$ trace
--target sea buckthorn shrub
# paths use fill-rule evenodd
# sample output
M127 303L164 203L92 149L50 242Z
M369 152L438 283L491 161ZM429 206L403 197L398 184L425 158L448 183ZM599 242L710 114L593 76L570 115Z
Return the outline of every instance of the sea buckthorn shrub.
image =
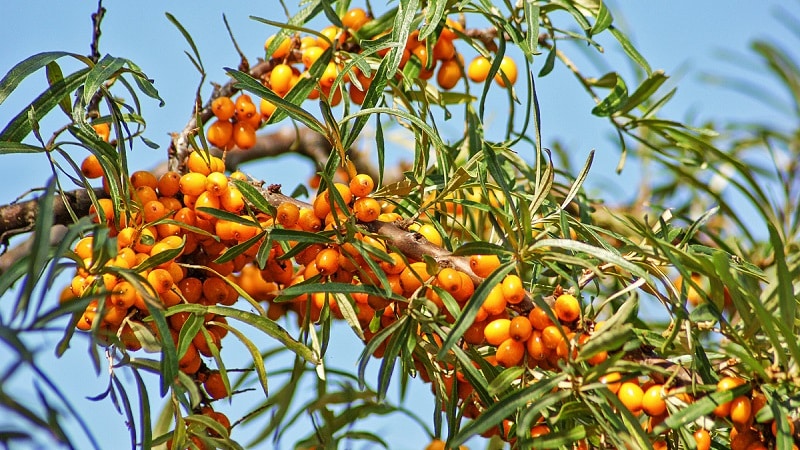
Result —
M107 359L111 381L105 394L125 410L134 445L174 448L241 448L247 426L260 428L250 445L279 445L306 414L311 424L291 438L296 448L337 448L356 444L396 447L360 421L391 413L423 423L428 449L460 448L483 437L495 448L796 448L799 404L796 285L796 226L777 224L794 213L790 188L783 203L768 201L753 173L721 149L714 133L659 116L661 107L672 95L659 93L667 75L652 68L616 25L606 5L593 2L499 5L436 2L389 4L384 12L343 2L315 3L284 23L256 18L279 29L258 38L259 55L234 61L206 98L195 99L191 120L170 138L165 167L133 171L126 156L145 134L138 96L159 97L152 83L131 60L78 58L87 68L64 77L57 62L64 54L41 54L14 69L0 84L0 98L37 67L46 67L49 90L0 132L3 152L47 153L57 178L38 201L15 217L40 216L9 234L33 232L35 249L0 276L0 287L22 284L15 308L25 326L2 328L3 337L40 328L56 319L69 321L57 352L64 352L75 336L88 337L94 363ZM673 184L642 188L656 200L678 203L674 213L639 203L612 205L583 188L595 153L576 171L559 148L543 148L536 80L549 75L557 64L571 73L594 102L591 113L609 121L625 154L656 166ZM576 40L600 50L600 35L617 44L643 78L626 77L622 70L585 76L564 48L565 41ZM247 174L247 161L291 151L310 159L314 175L295 190ZM728 206L715 210L704 200L727 201L717 190L723 181L746 193L765 217L767 241L757 242ZM325 359L337 333L352 333L361 344L352 374ZM429 385L433 410L394 404L388 396L393 385L405 389L411 381ZM37 116L59 107L69 120L42 150L24 139L40 134ZM35 283L48 290L59 274L67 274L57 305L49 312L31 300ZM153 428L153 401L141 380L146 372L156 373L167 405ZM391 167L392 128L398 129L414 160ZM62 240L49 245L44 232L57 220L69 227ZM292 127L292 140L275 151L279 127ZM189 39L191 61L206 76L196 45ZM233 366L230 348L244 350L248 362ZM792 168L777 167L780 182L790 185ZM261 403L240 412L245 396L259 396ZM310 403L297 391L313 379ZM737 245L736 232L745 232L752 242ZM134 395L140 402L141 418L130 407ZM503 124L493 127L491 115L500 111ZM116 95L120 84L135 101ZM779 148L798 148L788 137ZM186 38L192 34L169 15ZM315 28L314 16L331 22ZM71 181L81 194L63 188Z

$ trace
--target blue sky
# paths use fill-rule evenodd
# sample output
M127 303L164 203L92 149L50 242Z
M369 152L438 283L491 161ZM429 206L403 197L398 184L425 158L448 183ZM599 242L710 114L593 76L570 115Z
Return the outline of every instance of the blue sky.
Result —
M718 57L722 49L745 55L752 38L767 38L790 45L798 40L774 18L782 6L799 13L798 3L772 0L759 2L729 1L647 1L617 0L608 2L621 28L633 31L632 40L654 68L665 70L680 88L664 115L678 119L690 117L695 124L710 119L760 118L766 121L781 121L781 117L748 97L700 80L703 73L754 76L744 57L733 63ZM245 53L253 58L262 53L263 40L276 30L247 18L251 15L280 19L276 2L214 2L209 5L185 1L108 2L100 51L132 59L154 80L166 104L160 109L155 102L144 100L145 116L149 121L147 137L163 146L156 151L139 144L132 153L132 170L150 168L165 158L169 132L180 130L187 121L199 77L183 53L187 45L163 14L167 11L176 16L193 35L208 71L208 81L225 81L223 66L237 66L237 57L221 21L225 12ZM611 172L620 155L608 125L588 113L593 103L565 70L558 70L538 82L544 143L558 139L570 148L576 161L582 161L591 149L597 149L596 166L589 178L589 186L602 186L626 196L632 179L638 178L634 166L619 176ZM91 35L90 16L97 4L91 2L34 0L23 2L1 2L0 9L5 25L0 28L0 76L30 54L54 49L86 54ZM63 360L48 362L51 372L67 374L65 378L84 381L79 384L62 383L68 394L82 403L93 430L106 448L126 433L123 418L115 413L106 402L88 404L81 398L99 393L104 388L102 378L95 382L84 352L79 344ZM0 204L8 203L49 176L49 166L43 155L5 156L0 168ZM292 186L311 175L310 167L291 157L245 168L248 172L272 182ZM0 125L6 124L45 84L42 73L29 80L0 107ZM423 448L426 439L419 427L375 422L375 427L401 448ZM349 337L333 348L329 359L340 368L352 369L359 344ZM408 406L427 419L432 407L426 386L414 385ZM606 40L610 61L619 61L621 53ZM594 71L586 59L578 55L575 59L586 73ZM43 337L39 345L51 345L53 341ZM0 429L6 419L0 416Z

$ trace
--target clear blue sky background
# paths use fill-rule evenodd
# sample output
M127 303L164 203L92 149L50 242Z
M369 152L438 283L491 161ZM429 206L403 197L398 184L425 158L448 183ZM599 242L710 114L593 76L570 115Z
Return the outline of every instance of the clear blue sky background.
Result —
M621 28L633 30L632 39L654 69L664 69L681 88L664 115L678 119L693 117L695 121L757 117L766 121L781 121L778 115L749 98L700 80L701 73L753 76L744 57L733 64L718 57L720 49L744 54L752 38L770 38L789 46L798 42L774 17L785 7L800 14L797 1L648 1L617 0L608 2ZM170 132L181 130L189 117L198 75L182 52L189 47L163 15L168 11L175 15L193 35L208 71L208 81L224 82L223 66L237 66L237 57L221 21L225 12L245 53L254 60L262 51L263 40L275 30L248 19L249 14L279 20L283 17L277 1L251 2L142 1L108 3L100 52L126 57L137 63L154 81L166 103L162 109L150 100L143 99L148 126L147 137L163 147L157 151L138 144L131 157L132 170L149 168L164 160ZM604 120L590 116L592 102L566 71L560 69L538 82L544 145L558 139L574 152L574 161L583 161L591 149L597 149L596 164L588 182L591 187L604 188L615 195L630 195L631 180L639 178L634 167L619 176L612 173L620 152ZM90 15L97 5L93 2L32 0L24 2L1 2L0 11L4 24L0 29L0 76L30 54L58 49L87 54L91 35ZM121 448L119 442L128 438L123 418L115 413L107 401L93 404L82 398L97 394L104 388L105 376L95 377L86 359L82 345L77 345L61 360L48 361L49 372L60 374L61 387L77 402L104 448ZM0 204L8 203L49 177L49 165L42 155L4 156L0 169ZM291 187L310 176L312 168L290 157L244 168L265 180ZM372 430L384 434L394 448L422 449L427 441L421 429L409 422L387 421L371 423ZM0 106L0 125L4 126L45 84L43 72L25 83L20 90ZM352 369L361 346L349 335L330 348L329 362L340 368ZM427 386L415 385L406 405L428 419L432 408ZM21 392L34 392L29 380L16 378L9 381ZM50 348L57 336L30 339L33 345ZM581 56L575 58L586 74L601 75ZM612 67L621 53L606 39ZM246 399L236 397L232 408L241 412ZM222 353L236 360L235 345ZM0 430L11 425L7 417L0 417ZM44 123L45 130L59 126L61 122ZM7 350L0 344L0 368ZM234 431L238 437L253 431L244 429ZM503 120L500 110L497 117L489 119L499 123ZM535 70L541 67L542 59L535 61ZM0 298L0 312L8 314L4 307ZM349 334L343 327L339 334Z

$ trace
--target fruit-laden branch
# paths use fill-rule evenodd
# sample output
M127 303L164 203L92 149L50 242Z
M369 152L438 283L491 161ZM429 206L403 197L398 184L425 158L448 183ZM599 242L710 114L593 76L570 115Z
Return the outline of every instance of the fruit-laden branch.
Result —
M39 205L39 198L0 206L0 245L7 247L10 239L14 236L30 232L34 229L37 216L41 213ZM78 217L87 216L92 203L88 191L83 189L63 193L55 198L53 206L54 225L67 225L72 223L71 209ZM28 253L30 243L24 243L4 252L0 257L0 273L4 272L11 264ZM102 188L94 188L94 195L98 197L108 197ZM51 230L51 242L59 240L60 236L58 230Z

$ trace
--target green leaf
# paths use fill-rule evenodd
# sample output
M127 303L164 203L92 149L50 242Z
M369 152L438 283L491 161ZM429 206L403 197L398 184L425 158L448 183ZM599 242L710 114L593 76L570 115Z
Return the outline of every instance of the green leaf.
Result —
M600 2L599 5L600 7L596 17L596 20L590 31L590 35L595 35L600 33L608 28L613 23L613 18L609 10L606 6L604 2Z
M647 75L650 76L652 69L645 59L638 51L624 34L612 25L609 28L611 33L621 45L626 54L643 69L644 69Z
M182 25L172 14L167 12L165 14L167 18L180 32L184 38L190 46L194 54L194 59L197 63L201 72L204 72L202 61L200 54L190 34Z
M390 42L395 45L382 61L375 75L374 80L367 91L361 109L369 109L374 107L383 95L383 91L389 80L396 73L402 59L404 47L409 35L419 7L419 0L407 0L399 3L394 18ZM342 144L343 148L350 148L358 137L369 119L369 114L357 116L355 122L343 140Z
M591 110L592 114L602 117L608 116L614 113L623 105L627 102L628 96L627 87L622 77L615 73L615 84L609 95Z
M92 62L87 58L78 54L60 51L54 52L45 52L36 54L15 65L0 81L0 104L2 104L24 79L33 73L53 62L65 56L70 56L79 60L88 65Z
M56 180L51 177L43 194L38 199L38 209L40 213L36 215L36 220L34 238L29 253L27 273L23 282L23 287L17 301L16 310L17 314L27 313L29 303L33 290L43 271L48 261L48 256L50 248L50 234L54 219L54 215L48 212L53 211L53 205L55 200Z
M540 17L540 7L535 1L525 1L523 4L523 12L528 30L526 34L526 42L528 50L533 54L538 54L539 23Z
M86 77L83 93L83 103L88 105L93 97L103 86L105 82L117 75L118 71L124 67L127 59L114 57L106 55L90 70Z
M241 180L231 180L234 185L240 191L247 201L251 203L258 211L268 213L273 212L275 208L272 205L265 197L265 193L264 193L249 183Z
M0 154L15 154L19 153L26 154L41 153L46 151L46 149L40 146L31 145L17 142L0 141Z
M57 62L53 61L46 65L46 73L49 85L52 85L63 81L63 74L60 67ZM62 110L67 116L71 116L72 112L72 105L69 96L64 95L59 103L59 105Z
M60 82L56 82L35 99L31 104L27 106L11 120L0 133L0 142L4 141L21 142L32 130L33 125L28 118L29 111L33 110L36 121L40 120L59 103L64 96L69 94L74 91L83 84L89 69L84 68L69 75Z
M619 115L625 114L648 100L661 86L668 78L662 70L658 70L651 73L631 95L626 99L624 103L617 108L614 114Z
M319 364L319 358L305 345L292 338L287 331L274 321L265 317L246 311L224 306L208 306L189 304L183 304L171 308L171 310L180 311L185 311L203 314L207 312L236 320L254 327L280 342L288 349L307 361L313 364Z
M448 443L452 446L462 445L467 439L501 423L504 419L515 414L517 410L528 406L536 399L541 399L550 396L554 397L558 395L549 392L568 376L562 372L553 376L536 382L525 388L517 390L512 394L503 398L487 407L478 418L466 424L459 431Z
M212 320L214 326L220 326L232 333L244 344L251 356L259 381L259 383L264 393L265 397L269 397L267 375L263 359L259 348L243 333L237 328L223 322L213 322Z

